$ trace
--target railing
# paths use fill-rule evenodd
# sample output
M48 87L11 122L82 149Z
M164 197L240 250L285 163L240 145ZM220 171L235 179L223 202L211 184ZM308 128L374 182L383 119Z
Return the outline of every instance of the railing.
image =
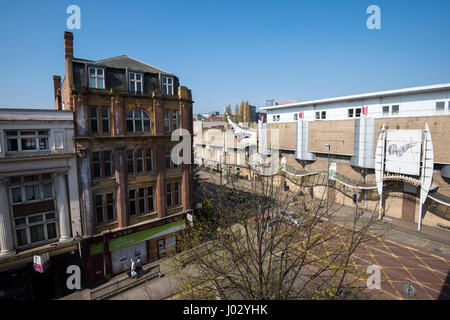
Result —
M339 172L334 173L330 173L330 182L329 187L334 189L340 192L347 197L351 198L356 189L362 190L362 198L365 200L375 201L379 200L376 184L364 183L351 178ZM327 170L317 171L302 171L285 164L282 167L278 174L282 174L294 184L305 187L326 186L327 184ZM444 195L435 191L429 193L428 198L430 200L430 204L427 209L429 211L441 218L450 221L450 197ZM383 177L383 181L394 180L401 180L413 184L417 184L417 180L405 176L395 175L387 175ZM391 193L387 194L393 196L399 195L397 193ZM231 164L227 164L232 166L241 167Z
M147 266L147 268L143 267L142 275L137 279L132 278L127 275L120 275L121 278L116 281L112 280L112 281L97 288L91 290L90 293L91 300L98 300L106 297L112 295L112 294L127 288L145 279L151 278L152 276L160 274L160 264L155 265Z

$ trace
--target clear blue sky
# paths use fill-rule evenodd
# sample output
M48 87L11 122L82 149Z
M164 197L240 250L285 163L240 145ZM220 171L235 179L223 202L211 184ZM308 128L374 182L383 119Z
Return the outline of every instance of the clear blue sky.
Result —
M266 99L274 98L279 101L306 100L374 91L450 82L450 0L419 1L393 0L353 1L349 0L313 1L233 1L229 0L187 1L97 1L2 1L0 15L0 107L29 108L53 108L53 92L52 75L64 73L63 33L66 29L66 7L74 3L81 7L81 30L74 30L74 57L97 60L124 54L178 75L182 84L193 90L194 112L222 111L227 104L234 105L245 99L258 107L264 106ZM368 15L365 10L371 3L381 7L381 30L370 30L365 26Z

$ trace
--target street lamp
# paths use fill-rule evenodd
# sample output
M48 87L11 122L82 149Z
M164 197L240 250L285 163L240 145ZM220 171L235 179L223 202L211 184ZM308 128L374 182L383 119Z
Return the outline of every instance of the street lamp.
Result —
M327 175L327 187L326 208L326 213L328 216L329 204L329 178L330 160L330 144L327 144L324 146L328 147L328 158Z

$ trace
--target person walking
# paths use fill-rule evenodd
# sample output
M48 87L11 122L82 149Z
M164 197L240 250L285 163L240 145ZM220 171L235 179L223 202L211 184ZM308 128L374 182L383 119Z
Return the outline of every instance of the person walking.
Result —
M140 259L140 256L138 256L135 264L136 268L137 275L139 276L142 270L142 263Z
M132 278L136 278L135 277L137 273L136 272L136 265L134 259L131 258L131 270L130 274Z

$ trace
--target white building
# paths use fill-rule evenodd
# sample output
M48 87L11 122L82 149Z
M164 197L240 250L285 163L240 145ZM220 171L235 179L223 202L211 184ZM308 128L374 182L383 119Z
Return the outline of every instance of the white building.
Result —
M75 261L79 262L78 242L81 238L81 227L77 167L74 140L74 131L73 112L56 110L16 109L0 109L0 279L4 285L0 289L0 296L26 296L32 299L41 294L54 297L61 293L59 282L65 286L64 265L71 264ZM50 255L50 269L41 274L29 272L33 267L33 256ZM22 277L15 282L12 275L22 272ZM48 292L43 292L41 286L47 282ZM21 293L21 286L25 285L29 288Z
M292 122L301 119L309 121L320 120L340 120L353 119L363 117L374 118L397 117L410 117L441 116L449 113L450 107L450 83L445 84L441 84L394 90L383 91L330 98L263 107L262 109L267 110L267 123L284 122Z

